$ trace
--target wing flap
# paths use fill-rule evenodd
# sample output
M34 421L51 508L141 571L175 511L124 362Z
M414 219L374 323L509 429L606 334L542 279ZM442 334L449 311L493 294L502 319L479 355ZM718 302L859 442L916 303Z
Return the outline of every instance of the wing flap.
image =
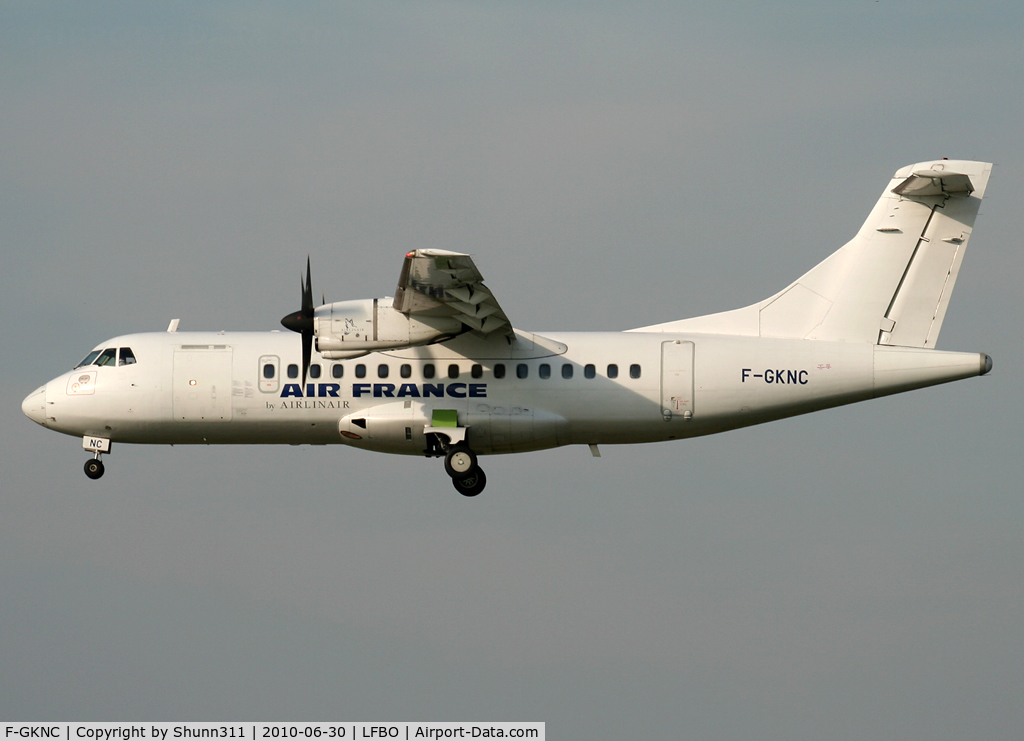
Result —
M484 285L482 276L469 255L441 250L415 250L406 254L394 302L394 308L403 314L429 316L450 316L456 318L471 330L485 334L501 332L510 337L515 337L510 322L491 292Z
M465 286L453 289L445 289L448 296L466 304L475 305L479 304L494 296L482 287L482 284L478 284L475 290L469 286Z

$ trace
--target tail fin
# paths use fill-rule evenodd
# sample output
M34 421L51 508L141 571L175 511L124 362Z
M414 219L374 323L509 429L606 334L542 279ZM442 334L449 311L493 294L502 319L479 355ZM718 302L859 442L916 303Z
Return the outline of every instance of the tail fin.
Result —
M641 328L633 331L679 331L858 342L928 348L934 348L992 166L988 163L943 160L920 163L898 170L855 238L775 296L743 309Z

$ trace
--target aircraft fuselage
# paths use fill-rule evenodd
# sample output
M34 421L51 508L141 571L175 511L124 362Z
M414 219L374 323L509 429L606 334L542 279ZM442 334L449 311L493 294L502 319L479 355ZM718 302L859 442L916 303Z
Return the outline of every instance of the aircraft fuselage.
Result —
M458 338L445 344L374 353L347 360L326 360L316 354L304 384L299 376L300 352L295 336L278 332L156 332L115 337L96 349L129 348L136 362L126 365L84 366L57 377L25 400L25 413L48 428L71 435L103 437L113 442L171 444L342 444L389 453L423 455L427 448L425 435L437 409L455 413L473 449L480 454L512 453L571 444L617 444L661 441L705 435L980 374L990 367L989 356L842 342L646 332L517 333L517 341Z

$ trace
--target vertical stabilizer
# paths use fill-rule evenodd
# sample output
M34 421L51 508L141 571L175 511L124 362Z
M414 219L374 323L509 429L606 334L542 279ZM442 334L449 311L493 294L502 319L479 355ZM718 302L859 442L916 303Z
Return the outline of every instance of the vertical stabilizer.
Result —
M759 303L733 311L647 327L643 331L701 332L856 342L926 348L934 348L992 167L989 163L949 160L937 160L903 167L893 177L855 238L778 294Z

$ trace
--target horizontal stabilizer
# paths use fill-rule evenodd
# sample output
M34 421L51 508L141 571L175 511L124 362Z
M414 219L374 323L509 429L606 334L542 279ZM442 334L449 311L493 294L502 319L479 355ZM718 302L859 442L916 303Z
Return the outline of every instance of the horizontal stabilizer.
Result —
M969 178L966 174L945 171L927 170L920 170L915 172L891 191L896 194L909 197L916 196L938 196L945 195L966 197L974 191L974 187Z

